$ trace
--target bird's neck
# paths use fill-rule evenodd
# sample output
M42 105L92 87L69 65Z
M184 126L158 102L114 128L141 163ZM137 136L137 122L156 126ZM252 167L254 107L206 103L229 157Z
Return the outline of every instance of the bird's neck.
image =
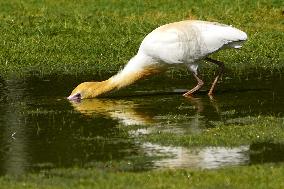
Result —
M121 71L107 80L103 81L99 83L99 88L97 88L95 93L93 93L95 97L96 96L106 93L113 90L128 86L138 80L160 72L164 69L159 66L159 64L152 59L146 56L141 55L137 54L139 55L134 56Z
M131 59L124 68L123 70L122 70L114 76L109 79L114 85L117 89L127 86L133 83L138 80L157 73L162 72L163 68L159 66L159 64L153 60L153 59L146 56L140 55L138 54Z
M94 96L98 96L100 95L116 89L121 89L119 88L125 87L133 83L138 80L146 77L160 72L164 70L164 68L159 65L159 63L154 61L153 59L143 55L137 54L139 55L134 56L121 71L107 80L103 81L99 83L100 87L96 89Z

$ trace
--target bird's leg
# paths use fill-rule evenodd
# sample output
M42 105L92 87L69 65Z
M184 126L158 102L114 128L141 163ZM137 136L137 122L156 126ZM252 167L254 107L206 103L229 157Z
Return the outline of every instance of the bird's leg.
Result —
M191 95L196 91L200 89L204 84L204 82L196 75L198 74L193 72L193 76L195 77L198 82L196 86L184 94L182 95L185 97L187 97Z
M213 63L219 66L219 72L212 84L212 85L208 93L209 96L212 96L213 94L213 92L217 83L217 82L222 74L223 74L224 70L224 63L220 61L215 60L207 57L206 59L205 57L205 60Z

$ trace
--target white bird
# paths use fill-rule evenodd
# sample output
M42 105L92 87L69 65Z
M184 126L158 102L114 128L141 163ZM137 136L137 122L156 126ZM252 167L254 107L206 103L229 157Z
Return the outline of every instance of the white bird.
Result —
M99 82L86 82L82 83L76 87L68 98L70 100L75 100L87 98L93 98L108 92L131 84L141 78L160 72L173 65L186 65L193 74L197 81L197 85L182 96L186 97L191 95L202 87L204 83L198 76L198 65L201 60L205 60L213 63L219 66L219 73L216 77L209 91L208 95L212 95L217 82L220 76L223 72L224 66L222 62L209 58L208 55L224 48L240 48L247 37L246 33L231 26L226 25L214 22L201 21L197 20L185 20L164 25L157 28L147 35L142 42L137 53L127 64L121 71L107 80Z

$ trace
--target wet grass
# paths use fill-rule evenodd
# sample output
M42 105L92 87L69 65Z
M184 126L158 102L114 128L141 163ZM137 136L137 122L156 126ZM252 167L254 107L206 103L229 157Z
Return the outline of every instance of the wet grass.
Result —
M284 143L284 122L283 118L259 116L260 117L246 117L230 121L220 122L213 123L214 127L206 129L201 132L197 134L184 134L176 133L168 128L165 133L158 130L149 134L141 136L141 140L150 142L157 143L164 145L179 146L184 146L188 147L197 146L237 146L250 144L257 143Z
M48 172L44 172L37 174L31 174L17 178L16 180L8 176L0 178L1 187L13 189L24 188L35 189L47 188L51 189L55 188L59 189L64 188L141 188L208 188L220 189L222 188L245 189L256 188L261 189L272 188L279 189L284 187L283 176L284 178L284 166L280 164L268 164L259 166L238 167L215 170L173 170L157 171L137 173L131 172L109 171L97 169L81 169L77 168L69 169L56 169Z
M0 75L27 75L36 73L45 74L59 74L66 73L70 74L91 73L112 73L118 70L136 53L140 43L145 35L161 24L187 19L199 19L231 24L247 32L250 39L241 51L229 50L218 53L215 57L226 62L227 67L231 69L234 73L241 74L250 68L255 70L262 69L272 72L283 69L283 45L284 35L282 2L266 0L254 1L233 1L222 0L213 2L205 0L201 1L142 1L138 0L134 1L75 1L19 1L13 0L11 1L0 1L0 42Z

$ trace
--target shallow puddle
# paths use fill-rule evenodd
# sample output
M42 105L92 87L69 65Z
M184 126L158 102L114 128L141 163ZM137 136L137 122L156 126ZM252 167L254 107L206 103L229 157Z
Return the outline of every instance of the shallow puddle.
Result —
M164 131L170 130L179 133L196 134L209 127L214 127L213 122L220 121L228 123L245 124L248 116L270 115L283 118L284 96L283 80L280 75L261 79L253 78L242 80L234 80L227 78L220 82L214 100L211 100L203 90L193 98L188 99L181 96L182 92L186 86L193 86L188 80L168 79L158 80L152 79L143 81L103 98L98 99L84 100L79 103L71 103L65 99L76 84L84 80L89 80L87 76L83 78L67 76L30 77L25 79L0 80L0 174L20 174L30 171L50 168L80 166L85 167L99 162L120 161L130 162L136 170L159 168L182 168L186 167L201 168L216 168L226 166L242 165L259 163L284 161L284 144L262 143L232 148L218 147L193 148L171 147L148 143L141 143L136 139L138 135L147 133L154 129ZM142 129L127 132L120 127L129 127L129 125L151 125L151 128L146 130ZM138 161L132 161L137 157L141 159Z

